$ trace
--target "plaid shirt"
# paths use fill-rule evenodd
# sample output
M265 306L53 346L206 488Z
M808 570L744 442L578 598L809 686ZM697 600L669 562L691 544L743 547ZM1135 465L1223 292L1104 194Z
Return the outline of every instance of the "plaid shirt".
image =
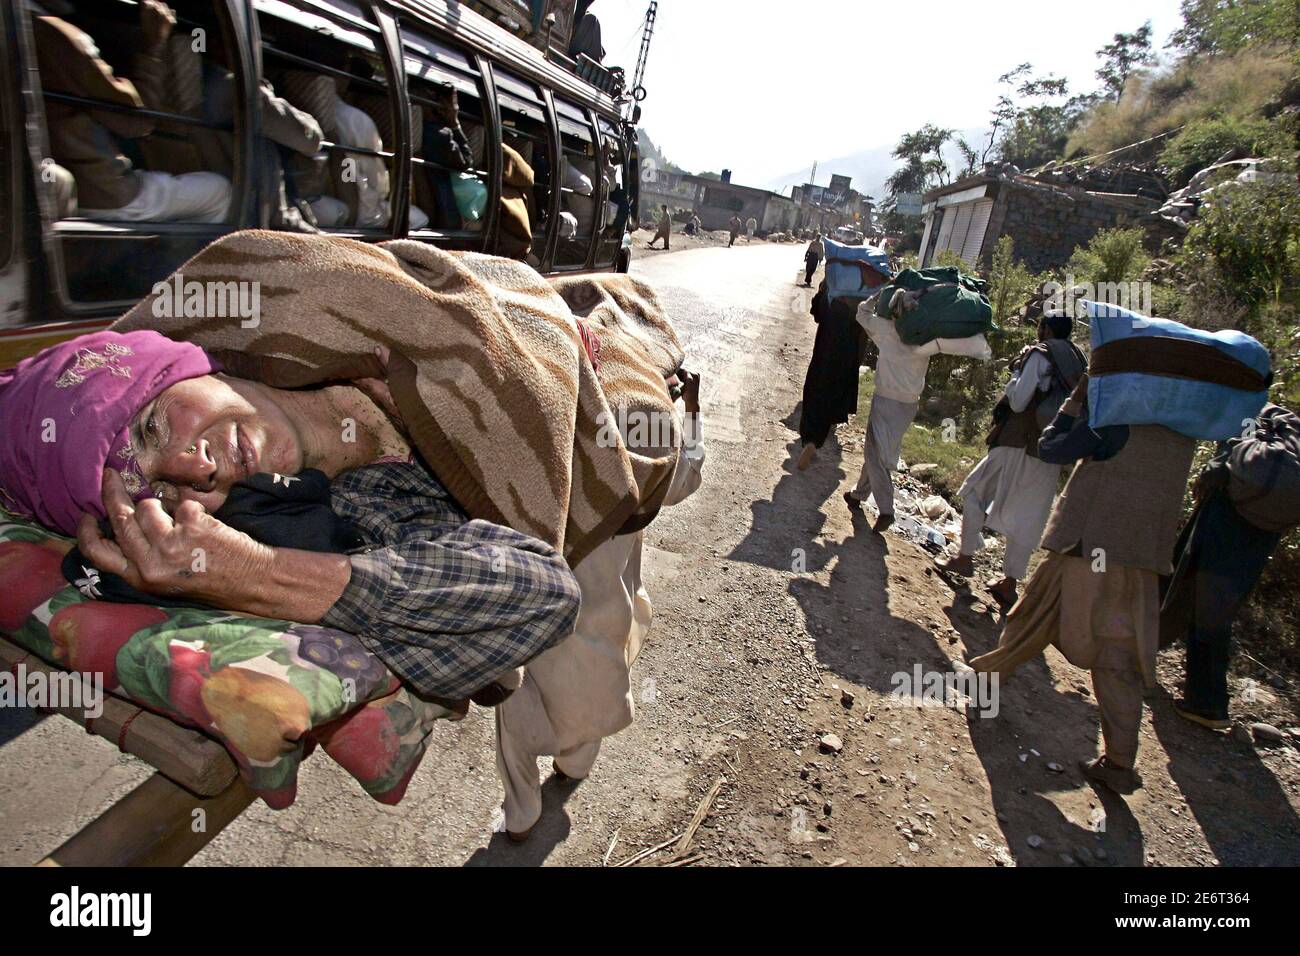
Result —
M484 520L470 520L442 486L419 463L379 463L344 473L330 486L334 511L355 523L372 547L351 557L351 581L321 623L353 633L395 673L423 695L462 699L560 642L572 632L581 602L578 583L561 555L544 542Z

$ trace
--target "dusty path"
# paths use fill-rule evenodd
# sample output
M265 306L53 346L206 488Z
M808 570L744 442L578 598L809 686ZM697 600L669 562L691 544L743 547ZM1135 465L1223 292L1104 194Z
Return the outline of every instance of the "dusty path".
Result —
M378 806L327 759L310 759L301 771L298 803L284 812L254 806L196 859L199 864L586 864L619 861L683 831L703 794L722 776L727 779L690 850L704 863L829 864L1179 864L1300 862L1300 757L1294 746L1257 748L1185 725L1162 699L1147 710L1139 769L1147 787L1124 801L1083 784L1074 761L1093 754L1098 728L1087 677L1054 654L1001 688L997 717L892 701L895 674L947 670L950 660L995 644L997 620L979 597L955 593L928 571L928 557L901 537L876 538L838 498L861 466L860 442L850 427L806 474L792 469L799 394L814 332L805 293L795 286L803 246L756 244L751 248L703 248L638 259L634 270L657 283L688 344L689 366L702 372L707 458L705 485L697 495L663 515L648 533L647 582L657 610L653 638L636 667L641 716L634 726L607 743L591 778L578 785L545 784L545 813L529 845L516 848L491 831L500 794L493 767L491 714L481 710L438 733L401 806ZM0 726L0 863L32 863L145 775L143 767L64 721L49 718L32 727ZM831 731L843 741L839 754L820 753L819 738ZM71 755L67 764L47 771L48 747Z

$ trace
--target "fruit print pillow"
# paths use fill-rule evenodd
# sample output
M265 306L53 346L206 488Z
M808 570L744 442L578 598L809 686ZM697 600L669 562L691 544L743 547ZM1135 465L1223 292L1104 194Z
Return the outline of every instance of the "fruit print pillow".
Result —
M354 635L327 628L212 611L111 603L87 599L63 578L60 564L72 541L0 510L0 634L51 664L86 674L102 674L104 689L219 739L232 754L245 781L273 808L287 807L296 797L297 767L317 743L377 800L398 803L424 752L436 720L456 717L446 709L413 696Z

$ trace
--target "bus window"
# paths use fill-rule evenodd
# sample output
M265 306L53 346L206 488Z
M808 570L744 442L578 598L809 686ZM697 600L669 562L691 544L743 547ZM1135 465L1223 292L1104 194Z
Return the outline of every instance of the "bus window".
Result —
M487 217L491 177L489 170L488 131L481 77L477 64L465 54L413 29L402 23L403 58L412 113L412 197L425 216L419 224L413 212L409 231L414 238L439 239L441 245L457 249L482 250Z
M604 187L604 203L598 207L602 212L599 224L600 236L595 265L600 269L614 269L617 265L630 213L630 196L626 185L630 159L625 153L623 138L613 123L602 117L597 120L600 136L599 171Z
M524 257L537 268L545 251L551 211L552 167L552 146L545 102L536 85L495 68L493 73L501 119L503 147L508 147L532 170L532 188L520 187L526 202L530 233L532 237L531 252L521 249L522 243L515 241L510 229L509 217L504 217L498 232L498 252L503 255ZM511 157L507 153L503 158L503 192L510 187Z
M320 229L378 238L392 235L395 157L398 123L377 29L366 6L345 0L330 0L336 15L328 17L316 12L316 5L275 0L255 0L262 37L264 72L273 89L298 112L313 119L325 136L318 151L281 150L284 159L286 200L298 210L304 220ZM412 220L419 221L422 211L411 209Z
M68 0L56 8L30 7L35 63L43 96L46 148L36 173L45 217L58 240L63 292L71 302L125 302L139 296L238 218L235 194L238 123L234 116L214 117L216 106L235 83L238 55L230 55L232 31L222 0L171 0L171 7L99 0ZM174 229L158 229L159 224L178 224Z
M560 136L562 177L561 184L561 220L559 224L560 237L556 257L556 268L581 268L587 265L592 240L596 232L597 204L600 200L600 186L597 151L592 129L584 110L556 96L555 107Z

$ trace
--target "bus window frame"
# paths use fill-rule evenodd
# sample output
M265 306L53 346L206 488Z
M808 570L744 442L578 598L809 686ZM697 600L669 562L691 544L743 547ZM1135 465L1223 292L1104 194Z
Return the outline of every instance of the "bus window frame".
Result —
M439 240L472 245L471 251L494 252L496 248L496 232L501 191L500 126L495 90L490 78L487 60L472 49L460 48L436 36L424 24L414 23L409 30L404 26L402 18L398 16L397 21L408 126L410 105L429 102L423 96L413 101L410 85L411 74L406 69L406 44L401 42L408 32L422 42L458 49L477 72L474 95L478 98L485 133L484 146L486 169L468 170L482 178L489 192L481 230L442 230L431 227L413 232L408 228L403 234L409 238L434 244ZM414 196L414 173L417 168L446 168L414 155L415 147L414 130L410 128L407 154L410 160L408 187ZM455 75L458 67L439 62L439 52L432 52L433 66ZM425 55L412 53L411 59L422 61ZM435 82L416 75L421 82Z
M0 4L0 78L0 132L6 134L0 152L5 162L1 174L6 181L0 189L0 215L5 216L5 223L0 228L0 272L7 272L13 265L24 233L26 184L24 171L26 167L23 154L22 113L19 102L15 102L18 89L16 81L17 63L11 61L9 38L12 34L11 19L20 13L11 3Z
M601 133L594 110L566 98L561 101L581 113L587 127L588 143L593 152L592 173L592 210L591 233L588 239L586 255L582 263L561 264L556 262L554 266L555 271L572 272L594 271L595 259L602 237L602 230L596 228L606 199L603 174L601 168L601 154L602 142ZM559 127L559 113L557 107L556 116L557 135L562 132ZM577 124L577 120L570 116L565 116L566 121ZM562 161L565 153L562 141L560 151ZM565 188L561 185L558 190L562 195ZM582 238L580 233L574 238Z
M221 223L160 222L128 222L75 217L59 220L51 197L35 182L35 192L48 285L61 314L73 318L124 311L136 305L138 298L87 301L73 299L64 253L64 243L79 240L155 241L166 237L211 236L213 240L249 226L255 197L250 196L253 136L260 135L260 113L251 118L240 103L256 102L252 80L254 65L249 55L246 6L243 0L206 0L220 19L238 93L234 110L235 158L231 181L231 205L227 220ZM56 94L45 94L40 81L33 30L25 9L15 26L16 46L23 79L20 95L30 106L23 126L32 175L39 179L42 160L51 156L45 98L96 101ZM96 108L147 115L173 123L221 128L182 114L150 110L134 110L105 102Z
M340 145L328 140L321 143L321 151L370 156L392 162L389 177L389 217L387 227L360 227L320 228L321 234L361 240L382 241L405 236L409 217L409 189L403 188L409 176L409 157L410 127L409 116L395 109L396 102L407 103L404 70L396 70L400 48L396 17L380 5L361 0L356 5L372 16L372 21L354 22L338 10L321 6L313 0L249 0L255 32L254 38L259 80L265 76L264 51L269 50L272 57L331 76L344 78L375 91L382 91L388 101L391 122L398 141L381 150ZM261 36L259 14L291 24L295 27L323 33L323 39L378 58L384 70L385 82L370 81L266 43ZM347 34L366 35L374 47L369 50L335 33L325 32L310 24L289 19L276 12L280 8L307 14Z
M628 214L623 223L623 230L617 234L607 235L617 223L613 222L607 225L606 229L598 231L596 244L592 254L592 269L601 269L605 264L597 259L603 246L610 245L615 249L613 261L609 264L612 270L617 268L623 239L631 222L631 188L629 184L629 168L633 162L628 146L627 129L622 123L601 115L593 109L588 111L601 139L601 148L603 152L606 133L604 124L608 125L611 135L619 145L622 162L621 167L623 188L628 206ZM606 188L605 179L602 168L600 173L602 200L602 216L611 201L612 191ZM598 162L598 166L603 165L603 156Z
M498 114L499 134L497 138L498 153L504 141L505 123L501 117L503 96L517 101L531 109L535 104L525 102L508 89L501 90L496 82L498 71L514 82L528 86L535 90L541 102L542 121L547 129L548 160L551 172L548 193L548 223L546 233L533 232L534 242L542 234L542 249L533 248L532 253L538 260L537 272L552 273L555 250L558 243L559 230L557 226L560 209L560 157L559 132L550 88L505 66L498 66L497 61L488 61L494 87L493 110Z

